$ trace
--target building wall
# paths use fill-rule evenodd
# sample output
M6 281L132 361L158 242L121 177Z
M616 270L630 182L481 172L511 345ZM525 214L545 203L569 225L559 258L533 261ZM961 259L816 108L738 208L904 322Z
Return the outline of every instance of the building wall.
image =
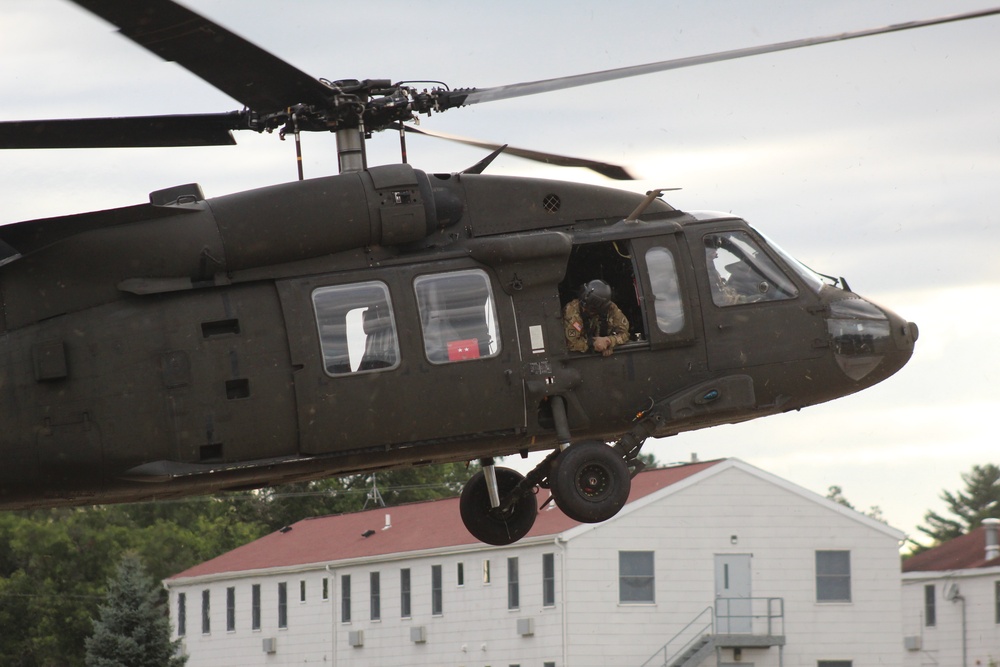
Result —
M966 664L970 666L995 667L1000 664L1000 630L997 593L1000 580L1000 568L933 573L908 573L903 576L902 596L903 602L903 633L905 637L917 638L921 648L904 651L904 667L921 667L925 665L962 665L962 613L964 604ZM928 625L925 602L925 589L928 585L934 587L934 625ZM945 598L945 587L956 584L960 598L950 601Z
M176 628L176 593L187 593L187 646L190 667L238 665L454 665L459 667L640 665L715 599L715 554L750 554L754 597L784 597L784 636L783 665L814 665L820 660L851 660L854 667L902 664L898 533L763 474L728 466L716 474L675 484L667 498L641 500L606 524L573 528L559 539L527 540L508 547L481 546L395 558L383 558L294 572L250 573L236 580L175 583L171 590L171 615ZM619 552L651 551L655 569L654 602L639 604L619 603ZM850 551L850 602L816 602L815 550ZM554 605L543 605L543 554L552 554L555 570ZM779 666L779 648L743 650L742 663ZM519 559L519 608L508 609L508 564L510 556ZM254 582L262 585L262 630L250 630L250 587ZM400 618L400 568L411 569L411 616ZM200 590L212 590L212 634L200 634ZM288 581L288 629L277 629L277 583ZM225 631L225 588L237 587L237 630ZM432 614L431 571L434 564L442 567L442 613ZM380 572L381 619L370 619L370 572ZM352 617L347 623L340 616L344 576L351 577ZM270 656L262 651L262 639L275 637L278 651ZM517 622L531 619L533 634L520 635ZM320 600L322 578L329 578L330 599ZM351 632L364 632L363 646L350 646ZM307 581L307 601L299 603L299 580ZM413 642L410 630L423 629L427 641ZM483 561L490 562L490 582L483 582ZM464 584L458 583L458 563L463 564ZM734 661L733 651L723 651L723 661Z
M184 641L191 667L324 664L363 666L400 665L457 665L462 666L563 664L561 641L562 629L559 575L562 565L551 539L542 544L526 544L503 548L483 548L411 558L381 559L334 568L281 574L249 575L241 579L179 585L171 587L171 616L176 634L178 592L187 595L187 631ZM543 605L542 587L543 557L553 553L556 579L555 605ZM251 585L257 583L262 587L262 630L250 629ZM288 629L277 628L278 582L289 583ZM518 601L516 609L508 609L508 558L518 558ZM237 631L226 633L226 587L237 587ZM411 616L401 617L400 569L410 568ZM442 612L436 615L432 609L432 569L436 564L442 567ZM211 590L212 633L201 635L201 590ZM380 619L371 619L371 572L379 572ZM343 621L341 599L345 575L351 578L351 620ZM277 651L269 656L261 650L264 638L276 638ZM531 633L523 636L518 630L518 619L531 619ZM321 600L322 578L329 578L330 600ZM299 603L299 581L307 581L307 602ZM423 628L425 642L414 642L410 630ZM363 646L351 646L351 634L363 632ZM484 561L489 561L490 581L484 582ZM464 583L459 586L458 565L462 564Z
M567 608L569 615L570 664L576 667L612 664L639 665L707 607L712 605L715 597L715 554L752 554L752 596L784 598L785 665L814 665L820 660L852 660L854 666L901 664L900 582L897 533L871 526L817 498L812 500L734 466L605 525L568 539ZM623 550L655 550L655 602L651 604L618 604L618 553ZM851 601L846 603L817 603L816 598L815 550L850 550L851 574ZM759 665L779 665L779 648L743 649L742 661ZM732 651L723 651L723 660L733 660Z

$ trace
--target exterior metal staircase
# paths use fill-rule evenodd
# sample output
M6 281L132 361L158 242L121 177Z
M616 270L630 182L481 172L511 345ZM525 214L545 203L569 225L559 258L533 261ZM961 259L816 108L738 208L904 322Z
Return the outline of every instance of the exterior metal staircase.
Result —
M779 647L780 652L785 643L784 630L784 609L783 598L749 598L733 599L719 598L713 606L706 607L662 647L643 663L642 667L697 667L712 653L717 653L723 649L742 649Z

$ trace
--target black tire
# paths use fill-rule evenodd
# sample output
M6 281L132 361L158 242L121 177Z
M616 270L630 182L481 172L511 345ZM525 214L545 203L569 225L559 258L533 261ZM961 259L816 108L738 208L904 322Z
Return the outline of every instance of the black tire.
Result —
M460 500L460 513L467 530L477 539L488 544L497 545L507 545L517 541L526 535L533 525L537 515L537 503L534 493L527 492L519 497L507 512L491 508L485 474L480 470L465 485ZM505 502L511 492L524 477L518 472L508 468L495 467L501 506Z
M611 518L617 514L627 501L630 490L631 479L626 463L615 449L601 442L585 441L570 446L557 457L549 478L552 494L558 507L570 518L585 523L597 523Z

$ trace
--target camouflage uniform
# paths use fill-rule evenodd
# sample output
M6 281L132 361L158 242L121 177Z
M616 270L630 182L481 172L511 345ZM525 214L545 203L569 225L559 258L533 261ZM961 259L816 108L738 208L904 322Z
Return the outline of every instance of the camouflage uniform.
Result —
M565 336L569 350L577 352L593 352L593 338L600 336L606 336L610 338L612 348L629 341L629 324L627 319L621 311L614 303L610 303L607 312L594 315L590 317L584 316L581 312L579 299L575 299L566 305L563 313Z

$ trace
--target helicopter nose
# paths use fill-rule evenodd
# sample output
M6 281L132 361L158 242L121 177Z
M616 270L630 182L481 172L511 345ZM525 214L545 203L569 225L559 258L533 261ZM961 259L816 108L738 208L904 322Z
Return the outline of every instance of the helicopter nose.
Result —
M859 297L853 296L831 303L827 323L836 362L845 375L855 381L865 381L873 384L895 373L905 365L912 355L919 332L917 325L908 321L891 311Z

